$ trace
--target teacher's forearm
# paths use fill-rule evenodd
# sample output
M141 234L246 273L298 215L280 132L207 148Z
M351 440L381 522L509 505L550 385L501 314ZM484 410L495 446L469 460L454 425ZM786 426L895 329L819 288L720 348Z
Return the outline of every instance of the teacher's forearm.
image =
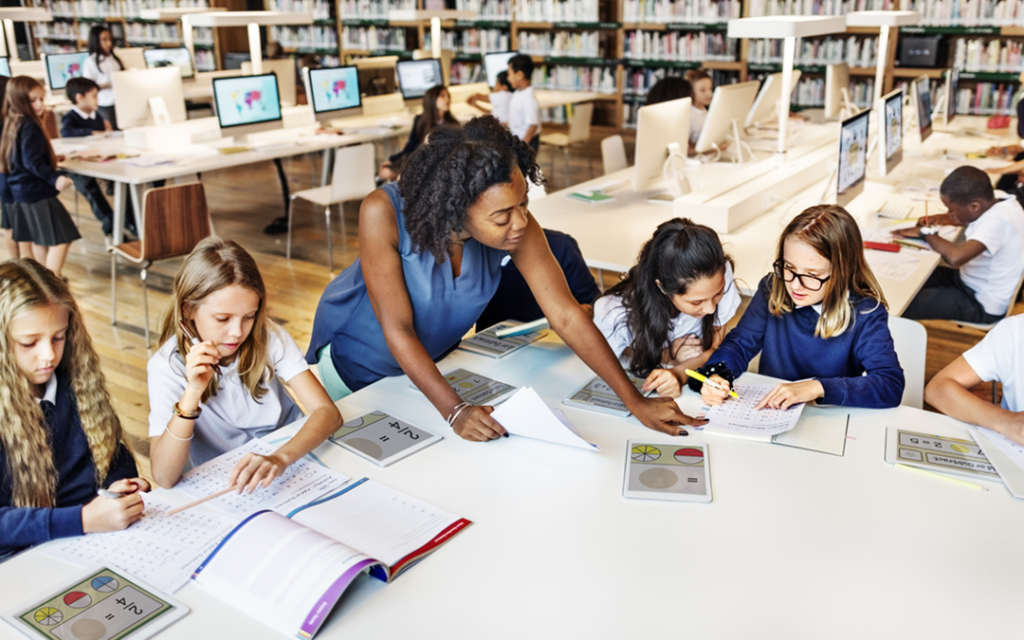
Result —
M461 400L444 378L412 327L402 327L384 331L387 344L399 365L442 416L447 418Z

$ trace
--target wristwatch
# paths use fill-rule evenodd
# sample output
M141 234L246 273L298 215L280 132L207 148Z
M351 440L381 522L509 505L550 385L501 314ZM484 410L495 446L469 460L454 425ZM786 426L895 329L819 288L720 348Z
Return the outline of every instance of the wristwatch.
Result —
M919 231L919 235L923 237L937 234L939 230L936 225L931 225L922 227L917 231Z

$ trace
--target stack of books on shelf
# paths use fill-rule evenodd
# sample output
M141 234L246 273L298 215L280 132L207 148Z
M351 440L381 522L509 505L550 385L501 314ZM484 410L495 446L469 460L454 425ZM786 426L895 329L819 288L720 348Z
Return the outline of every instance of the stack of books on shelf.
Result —
M1024 26L1024 5L1018 0L904 0L903 9L919 11L922 17L921 26L959 26L966 27L989 26Z
M1018 40L1005 40L966 39L960 38L955 40L954 55L954 68L963 71L973 72L1006 73L1018 74L1021 70L1024 63L1022 59L1022 50L1024 43Z
M799 65L813 66L846 63L852 67L874 67L877 61L877 38L873 36L827 36L819 38L797 39L795 63ZM748 52L748 62L762 64L782 64L783 41L778 39L751 39Z
M645 60L676 61L737 61L739 54L739 40L727 38L724 32L682 32L632 31L625 34L624 53L626 58Z
M545 55L565 57L601 57L600 33L596 31L581 31L535 32L520 31L518 35L518 51L525 54L536 55Z
M515 4L516 18L517 22L599 22L599 0L517 0Z
M350 49L374 51L382 50L395 51L407 51L406 34L405 28L377 27L373 26L365 27L358 27L344 26L342 35L345 49Z
M722 24L731 19L742 17L742 8L740 0L625 0L623 7L623 22L628 23L679 23L702 24Z

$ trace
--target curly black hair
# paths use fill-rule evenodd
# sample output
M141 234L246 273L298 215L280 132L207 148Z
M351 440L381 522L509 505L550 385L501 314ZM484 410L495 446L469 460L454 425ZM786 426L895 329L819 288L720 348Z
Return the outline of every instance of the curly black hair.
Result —
M452 234L462 231L467 209L489 188L512 181L513 167L517 165L526 179L537 185L543 184L543 178L533 150L493 116L482 116L474 119L462 127L441 124L432 131L426 144L421 145L406 162L398 184L404 203L405 226L415 251L430 251L439 264L447 258Z

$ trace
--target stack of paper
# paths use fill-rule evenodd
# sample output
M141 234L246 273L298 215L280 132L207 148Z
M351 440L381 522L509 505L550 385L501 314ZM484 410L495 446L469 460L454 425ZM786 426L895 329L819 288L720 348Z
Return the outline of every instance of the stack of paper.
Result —
M805 404L801 403L784 410L770 409L755 409L756 405L777 385L770 384L737 384L734 389L740 398L729 398L722 404L711 409L705 417L710 421L703 428L704 432L762 441L771 441L772 436L789 431L794 428L802 413Z

